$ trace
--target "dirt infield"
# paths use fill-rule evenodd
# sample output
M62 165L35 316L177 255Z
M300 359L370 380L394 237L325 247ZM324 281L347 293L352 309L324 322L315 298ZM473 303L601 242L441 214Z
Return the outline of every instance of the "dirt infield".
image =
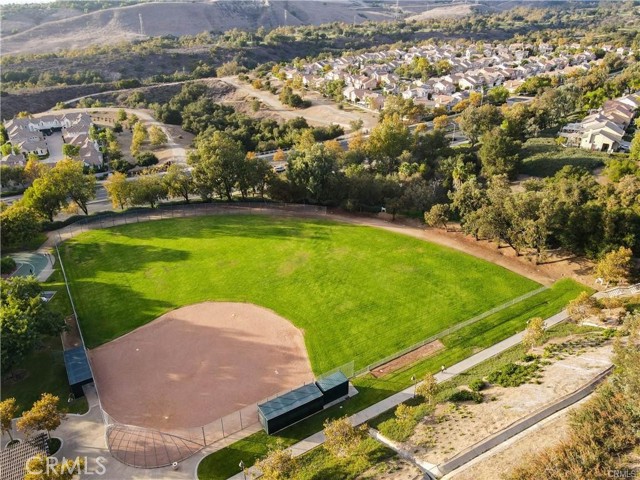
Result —
M434 354L445 347L440 340L436 340L414 350L404 355L377 367L370 372L374 377L378 378L398 370L405 366L410 365L418 361Z
M307 355L302 333L289 322L268 310L251 304L206 302L175 310L124 336L90 351L90 357L103 408L116 420L126 424L163 430L201 426L279 392L313 380L313 375Z

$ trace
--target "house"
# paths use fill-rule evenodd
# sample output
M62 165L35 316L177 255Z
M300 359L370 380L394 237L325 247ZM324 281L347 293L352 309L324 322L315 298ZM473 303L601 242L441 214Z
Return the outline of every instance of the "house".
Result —
M0 160L0 165L4 166L13 167L24 167L26 164L25 158L23 154L10 153L10 154L3 156Z
M580 147L587 150L607 152L611 153L617 151L620 147L622 140L622 135L617 135L609 130L605 129L599 129L601 130L588 131L584 133L581 139Z

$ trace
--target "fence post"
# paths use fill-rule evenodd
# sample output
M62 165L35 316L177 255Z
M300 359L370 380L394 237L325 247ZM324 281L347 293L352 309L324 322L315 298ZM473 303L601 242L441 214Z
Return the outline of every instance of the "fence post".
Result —
M220 419L221 425L223 438L225 438L224 426L223 419L223 418Z
M242 419L242 410L239 410L239 414L241 429L242 430L244 429Z
M204 429L204 425L202 428L201 426L203 441L203 446L206 446L207 445L205 433Z

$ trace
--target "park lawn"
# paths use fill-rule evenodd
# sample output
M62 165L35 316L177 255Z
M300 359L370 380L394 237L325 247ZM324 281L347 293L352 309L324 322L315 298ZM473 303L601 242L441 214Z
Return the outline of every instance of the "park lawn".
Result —
M607 159L611 158L610 154L599 152L593 152L578 148L568 148L557 145L554 138L542 137L528 139L524 145L521 153L522 165L520 169L520 173L538 177L551 177L565 166L579 166L591 171L604 165Z
M25 358L19 369L26 372L26 377L16 382L8 378L3 379L1 392L3 399L12 397L16 398L21 411L30 409L33 403L40 398L41 393L52 393L60 398L60 406L71 413L84 413L88 411L88 404L84 397L69 403L67 401L70 391L63 356L63 349L60 337L54 336L45 338L41 348L34 351ZM47 282L43 283L43 289L57 292L51 301L52 307L66 316L70 315L72 311L60 271L56 270Z
M370 375L366 375L352 379L352 383L359 392L356 396L339 405L326 410L272 436L259 432L205 457L198 466L198 479L203 480L223 480L237 473L237 466L241 459L248 467L277 445L289 446L321 430L325 419L351 415L392 395L412 384L411 377L422 378L428 373L436 373L442 365L450 366L470 356L480 350L491 346L524 329L528 319L538 316L547 318L561 311L568 302L573 299L582 291L593 292L593 290L570 279L565 279L555 283L551 288L442 338L445 348L435 355L401 370L377 379Z
M536 283L501 267L451 249L380 229L321 220L242 215L223 215L147 222L88 232L64 243L61 248L63 258L87 347L92 348L118 337L176 308L205 301L249 302L271 309L302 330L313 369L317 374L354 360L358 369L474 316L539 287Z

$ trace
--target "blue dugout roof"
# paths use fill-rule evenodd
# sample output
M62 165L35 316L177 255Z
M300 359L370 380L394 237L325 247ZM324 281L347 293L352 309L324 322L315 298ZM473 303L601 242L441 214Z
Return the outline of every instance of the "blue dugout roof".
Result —
M77 347L75 348L64 351L64 360L69 382L71 386L85 382L92 379L92 376L88 360L85 349L82 347Z
M283 414L318 398L322 398L323 394L315 384L308 384L286 393L276 398L258 406L264 417L268 420L278 417Z

